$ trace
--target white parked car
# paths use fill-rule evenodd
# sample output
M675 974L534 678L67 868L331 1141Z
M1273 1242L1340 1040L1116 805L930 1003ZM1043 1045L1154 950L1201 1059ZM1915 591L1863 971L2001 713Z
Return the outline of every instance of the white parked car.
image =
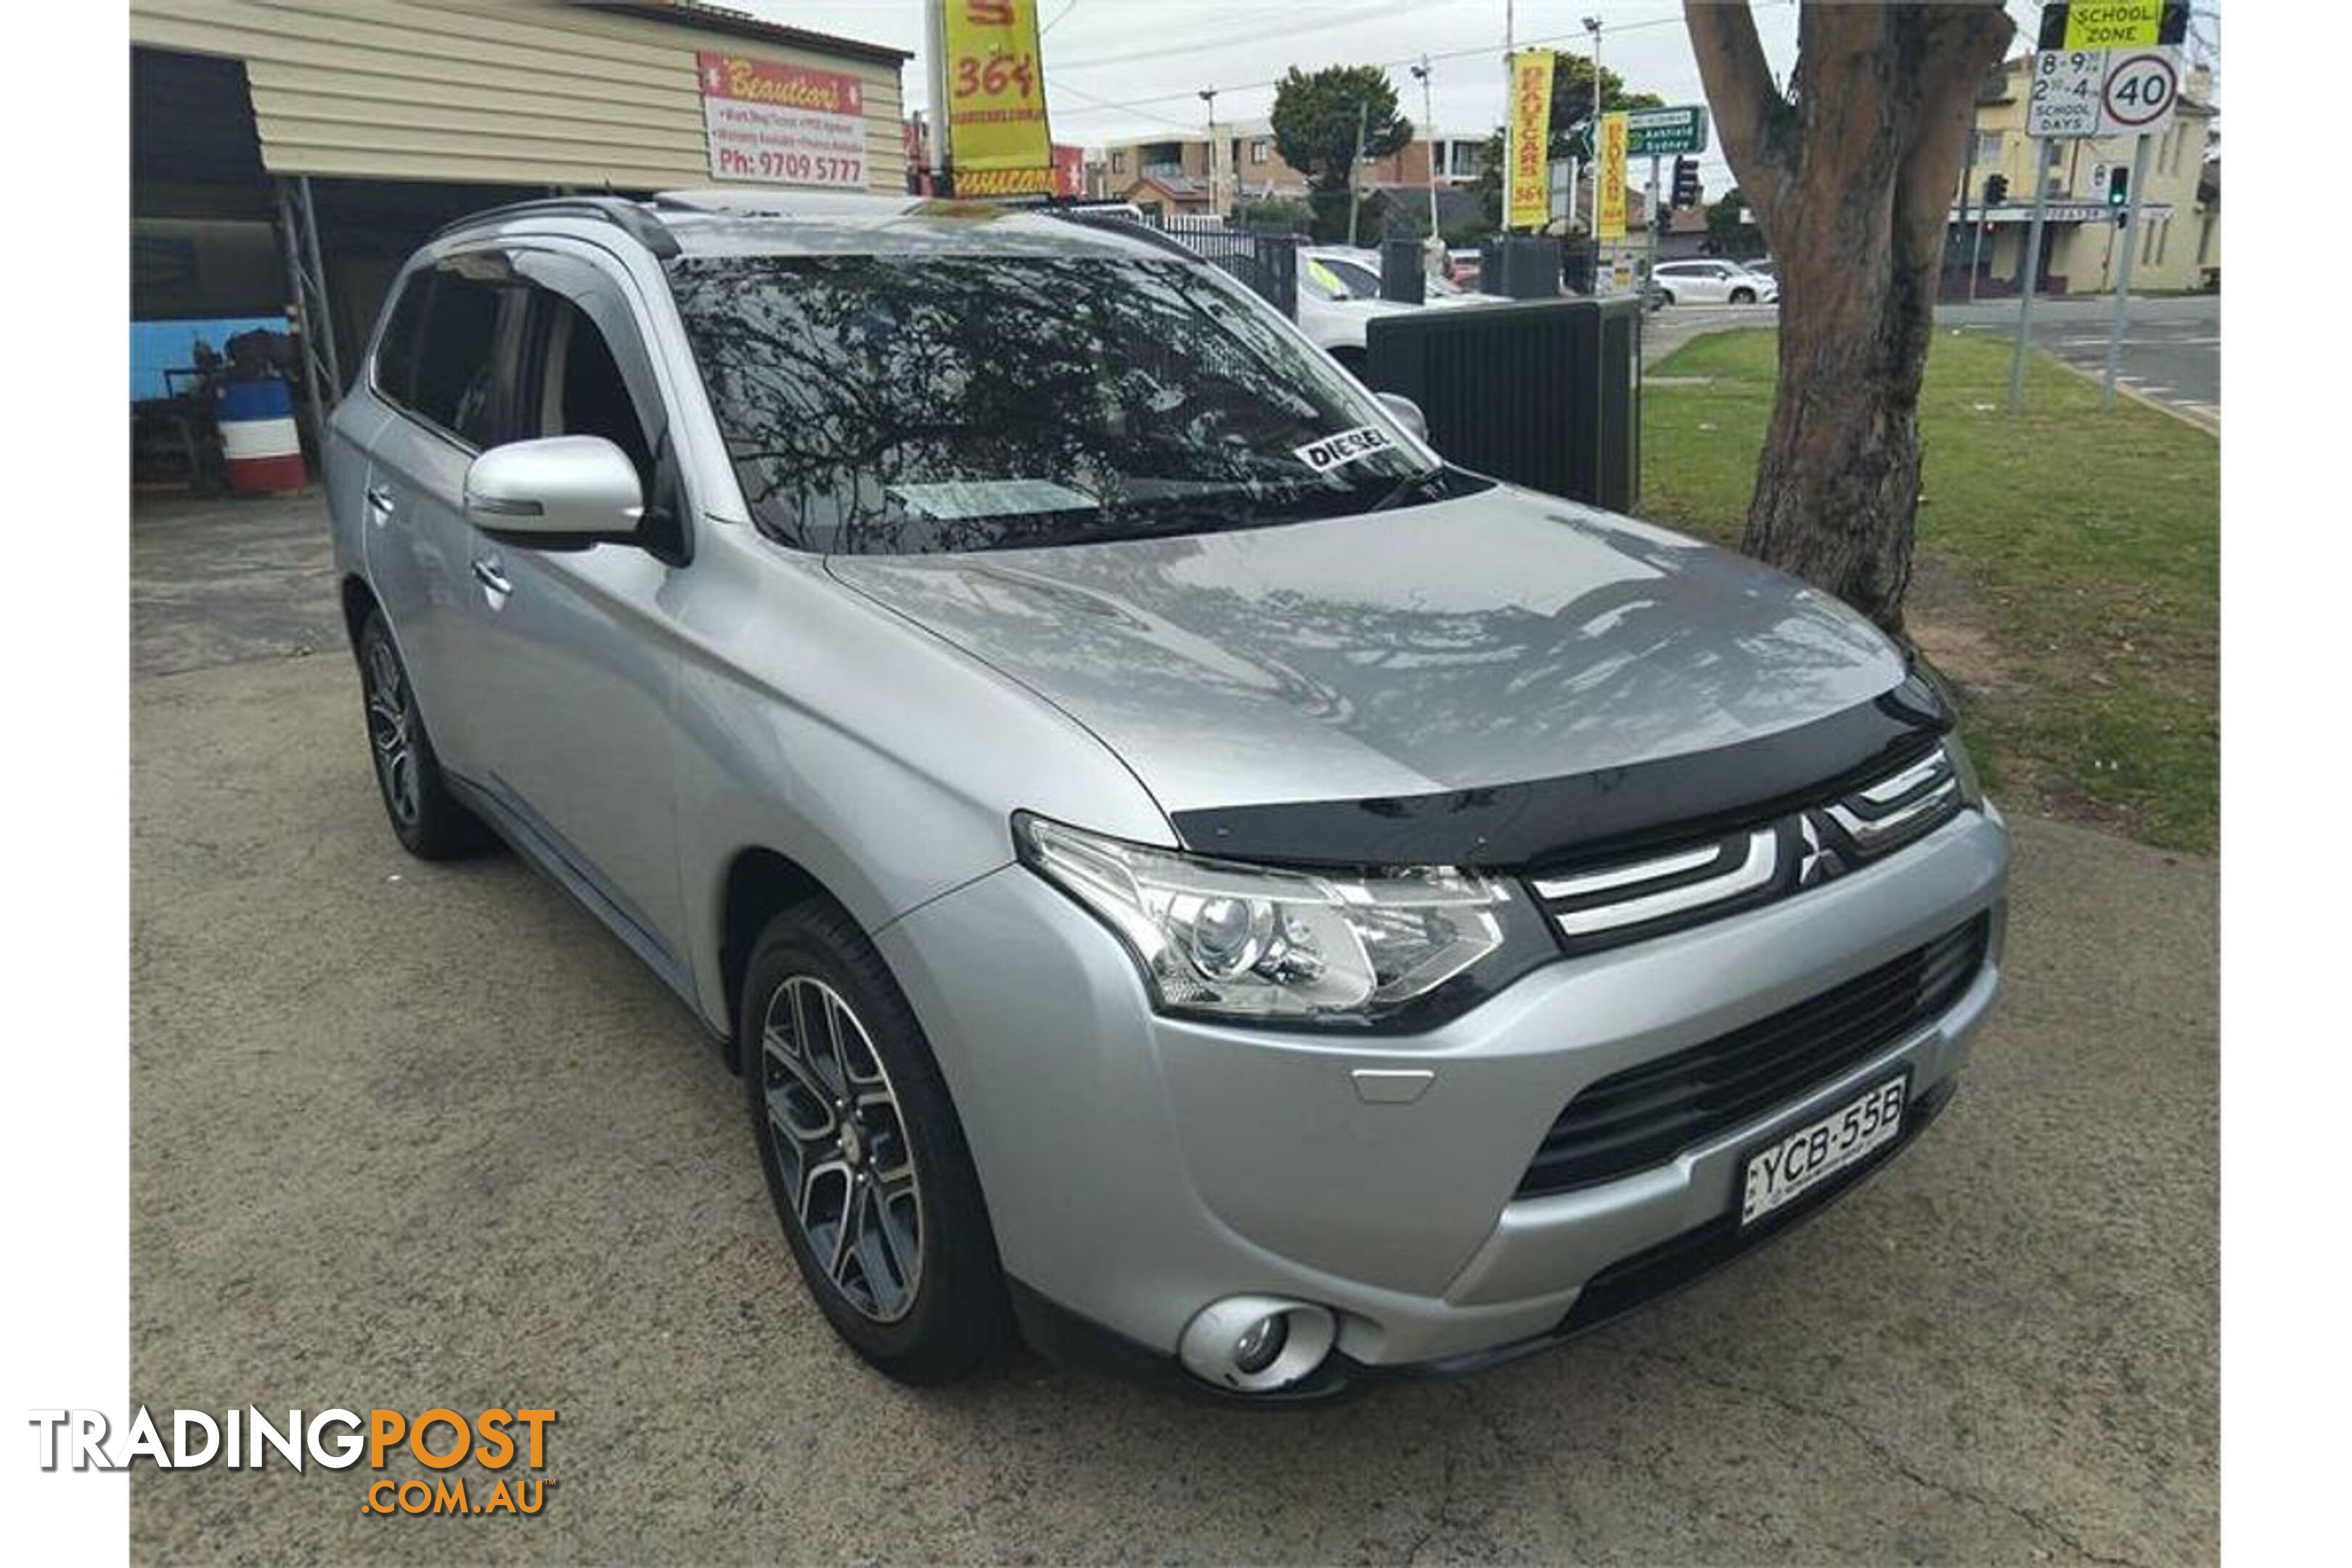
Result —
M1381 296L1381 258L1378 251L1363 248L1314 246L1301 250L1302 264L1319 264L1357 300L1379 300ZM1424 273L1424 304L1434 306L1461 306L1483 302L1487 297L1462 287L1444 276Z
M1769 304L1779 301L1779 285L1773 278L1748 270L1743 264L1717 259L1696 259L1659 263L1652 270L1652 284L1664 304L1692 303Z
M1376 316L1410 312L1423 308L1377 298L1377 279L1372 297L1360 297L1319 250L1301 250L1298 260L1297 324L1305 334L1360 380L1366 375L1368 324Z

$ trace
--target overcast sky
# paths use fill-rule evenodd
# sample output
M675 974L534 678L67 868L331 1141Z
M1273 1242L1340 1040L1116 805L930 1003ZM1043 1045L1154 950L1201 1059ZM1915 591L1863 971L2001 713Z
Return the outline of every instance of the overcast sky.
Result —
M1198 91L1214 86L1219 121L1263 118L1272 107L1273 82L1290 66L1376 63L1391 67L1403 110L1418 125L1423 118L1420 88L1404 68L1426 52L1432 60L1433 122L1439 131L1483 133L1500 122L1503 112L1502 52L1508 10L1521 44L1548 43L1582 54L1589 44L1580 18L1597 16L1602 22L1601 62L1636 90L1655 91L1671 103L1705 101L1679 5L1668 0L1039 0L1054 139L1094 146L1171 129L1201 130L1206 119ZM915 50L903 81L910 110L928 103L921 0L724 0L767 18ZM1795 54L1797 9L1794 0L1755 0L1759 31L1770 66L1784 74ZM1717 195L1732 184L1718 148L1701 158L1703 184ZM2023 38L2030 41L2041 6L2033 0L2008 0ZM2200 30L2217 39L2219 0L2199 0Z

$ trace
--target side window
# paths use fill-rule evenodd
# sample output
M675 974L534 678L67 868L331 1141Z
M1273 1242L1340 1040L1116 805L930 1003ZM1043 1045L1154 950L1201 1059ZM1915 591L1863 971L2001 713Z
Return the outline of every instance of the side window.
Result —
M577 257L524 247L514 253L514 270L525 308L516 319L513 421L518 438L590 435L610 440L628 458L639 476L646 506L640 541L658 558L680 565L691 557L690 499L671 447L660 383L625 290L615 279Z
M436 271L415 359L413 389L406 404L417 416L478 447L494 445L494 344L503 290L491 282L445 269Z
M655 490L654 433L656 426L639 407L604 332L588 314L571 300L543 290L534 290L533 340L540 349L536 420L530 420L528 395L525 403L527 428L532 436L592 435L612 441L631 459L649 497Z
M411 272L395 304L376 351L375 381L381 395L405 406L411 399L416 354L432 280L430 271Z

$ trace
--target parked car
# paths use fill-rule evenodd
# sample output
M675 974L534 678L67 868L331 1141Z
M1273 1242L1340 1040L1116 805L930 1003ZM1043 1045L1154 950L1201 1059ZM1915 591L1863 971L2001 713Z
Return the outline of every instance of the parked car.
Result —
M1311 253L1301 250L1297 275L1297 325L1307 337L1360 381L1367 372L1369 323L1374 317L1412 311L1421 307L1378 298L1377 285L1370 296L1360 295L1340 273Z
M1779 287L1774 279L1750 271L1741 264L1716 259L1662 261L1652 269L1652 279L1666 304L1689 303L1769 304L1778 301Z
M1378 251L1334 247L1302 247L1301 259L1319 265L1355 300L1382 300L1382 258ZM1424 305L1452 307L1490 302L1489 298L1455 284L1449 277L1423 273Z
M1897 645L1825 594L1663 528L1479 478L1430 452L1410 405L1373 396L1225 274L1129 234L958 204L742 191L523 203L446 228L404 268L327 444L335 569L359 668L367 744L393 833L427 860L501 838L589 910L675 992L742 1074L744 1126L805 1287L841 1338L883 1373L919 1384L970 1373L1019 1331L1047 1352L1240 1399L1303 1400L1378 1374L1466 1372L1549 1344L1641 1304L1805 1218L1904 1148L1946 1104L2000 979L2008 839L1953 733L1951 707ZM583 1070L535 1037L512 1041L520 1071ZM1766 1309L1832 1321L1836 1287Z

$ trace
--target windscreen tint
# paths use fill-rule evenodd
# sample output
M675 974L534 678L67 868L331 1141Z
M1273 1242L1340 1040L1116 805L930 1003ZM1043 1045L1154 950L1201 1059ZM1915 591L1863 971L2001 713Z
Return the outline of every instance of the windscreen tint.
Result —
M1360 387L1296 343L1210 269L1178 260L1034 257L685 258L671 264L672 287L745 496L762 529L793 546L820 552L899 552L983 549L1256 526L1353 510L1396 495L1425 465L1391 436Z

